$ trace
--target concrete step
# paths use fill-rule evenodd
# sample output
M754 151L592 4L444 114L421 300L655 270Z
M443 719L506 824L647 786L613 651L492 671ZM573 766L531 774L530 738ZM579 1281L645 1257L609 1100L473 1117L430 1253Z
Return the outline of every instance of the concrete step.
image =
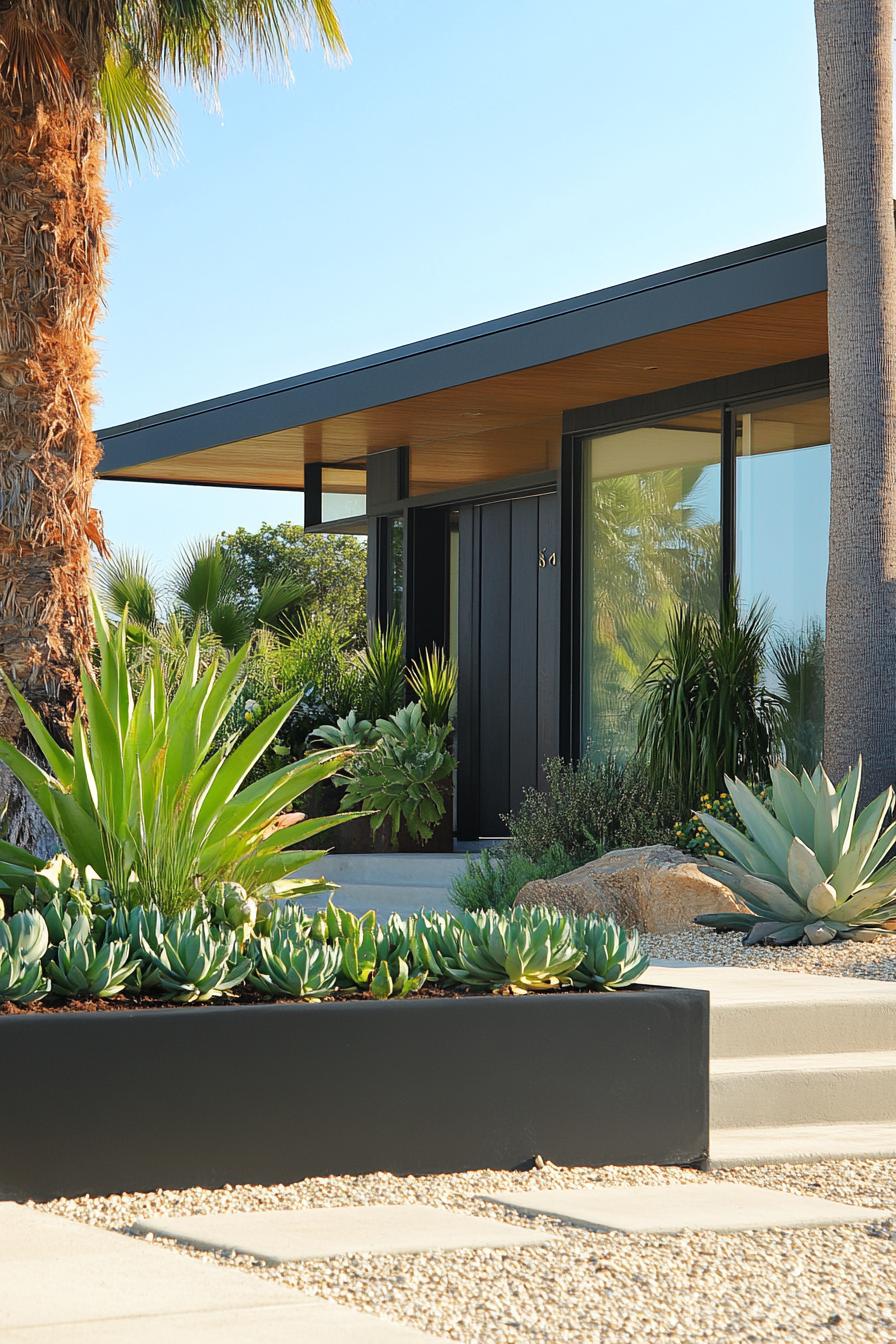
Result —
M645 982L706 989L710 992L711 1052L713 1059L798 1054L896 1050L896 982L725 967L702 967L664 962L651 964Z
M831 1054L777 1055L720 1059L710 1058L710 1116L713 1129L861 1122L893 1123L896 1119L896 1050L843 1052Z
M712 1129L710 1139L710 1169L774 1163L809 1163L833 1158L896 1159L896 1123L864 1123L790 1125L765 1127Z
M455 877L464 871L467 855L454 853L436 854L420 854L386 853L382 854L330 854L314 868L323 872L328 879L341 885L352 886L362 885L443 888L447 890Z

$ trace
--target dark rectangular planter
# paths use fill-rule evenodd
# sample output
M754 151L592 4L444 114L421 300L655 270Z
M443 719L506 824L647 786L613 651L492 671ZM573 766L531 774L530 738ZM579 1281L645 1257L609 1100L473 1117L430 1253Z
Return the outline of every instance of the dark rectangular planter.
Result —
M708 1139L708 995L700 991L647 987L617 993L259 1005L22 1015L0 1017L0 1074L4 1079L0 1197L23 1199L241 1183L289 1183L308 1176L386 1171L419 1174L520 1166L538 1154L560 1165L695 1164L706 1157Z

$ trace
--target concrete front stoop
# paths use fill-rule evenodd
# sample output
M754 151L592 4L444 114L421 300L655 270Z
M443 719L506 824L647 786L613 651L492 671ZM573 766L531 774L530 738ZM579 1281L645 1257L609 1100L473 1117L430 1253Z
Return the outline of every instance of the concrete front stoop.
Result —
M306 870L308 876L321 873L340 888L332 895L336 903L358 915L372 908L382 920L394 912L404 917L422 908L446 911L449 907L451 882L464 870L467 855L463 853L383 853L379 854L330 854L319 864ZM310 900L304 903L310 909L326 903L325 897L316 902Z
M811 1161L840 1157L896 1157L896 983L853 978L657 962L652 964L644 979L648 983L707 989L710 994L710 1166L722 1167L765 1162Z

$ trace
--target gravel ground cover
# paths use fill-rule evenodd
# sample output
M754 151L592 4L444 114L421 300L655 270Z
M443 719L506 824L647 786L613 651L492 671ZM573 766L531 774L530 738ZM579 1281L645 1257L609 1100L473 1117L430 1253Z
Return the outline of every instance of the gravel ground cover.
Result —
M546 1226L560 1236L546 1247L385 1256L345 1256L326 1261L269 1266L244 1255L226 1257L181 1247L172 1252L225 1261L239 1269L385 1317L404 1321L457 1344L620 1344L624 1341L679 1341L683 1344L850 1341L896 1344L896 1162L838 1161L806 1166L773 1166L712 1173L663 1168L535 1169L525 1172L475 1172L418 1179L382 1174L350 1178L318 1178L287 1186L240 1187L53 1201L41 1209L124 1232L136 1218L157 1215L378 1203L421 1202L528 1226ZM721 1234L707 1232L668 1236L591 1232L544 1218L528 1219L510 1209L478 1200L477 1194L514 1187L527 1192L586 1185L664 1184L728 1179L882 1208L887 1216L868 1224L822 1229Z
M679 932L662 935L655 934L641 935L647 950L653 959L681 960L716 966L741 966L759 969L896 981L896 931L871 942L839 941L819 947L809 946L770 947L764 946L743 947L741 933L718 933L695 926Z

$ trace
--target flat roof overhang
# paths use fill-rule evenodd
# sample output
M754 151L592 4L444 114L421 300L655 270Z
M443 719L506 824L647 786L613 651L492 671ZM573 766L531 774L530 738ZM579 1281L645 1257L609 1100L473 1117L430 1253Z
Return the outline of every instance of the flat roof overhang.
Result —
M304 462L340 463L393 447L444 447L448 455L432 474L434 486L451 484L451 459L475 456L477 445L499 443L505 464L515 442L560 432L563 412L827 354L825 231L823 227L328 368L101 430L103 479L295 489L304 488Z

